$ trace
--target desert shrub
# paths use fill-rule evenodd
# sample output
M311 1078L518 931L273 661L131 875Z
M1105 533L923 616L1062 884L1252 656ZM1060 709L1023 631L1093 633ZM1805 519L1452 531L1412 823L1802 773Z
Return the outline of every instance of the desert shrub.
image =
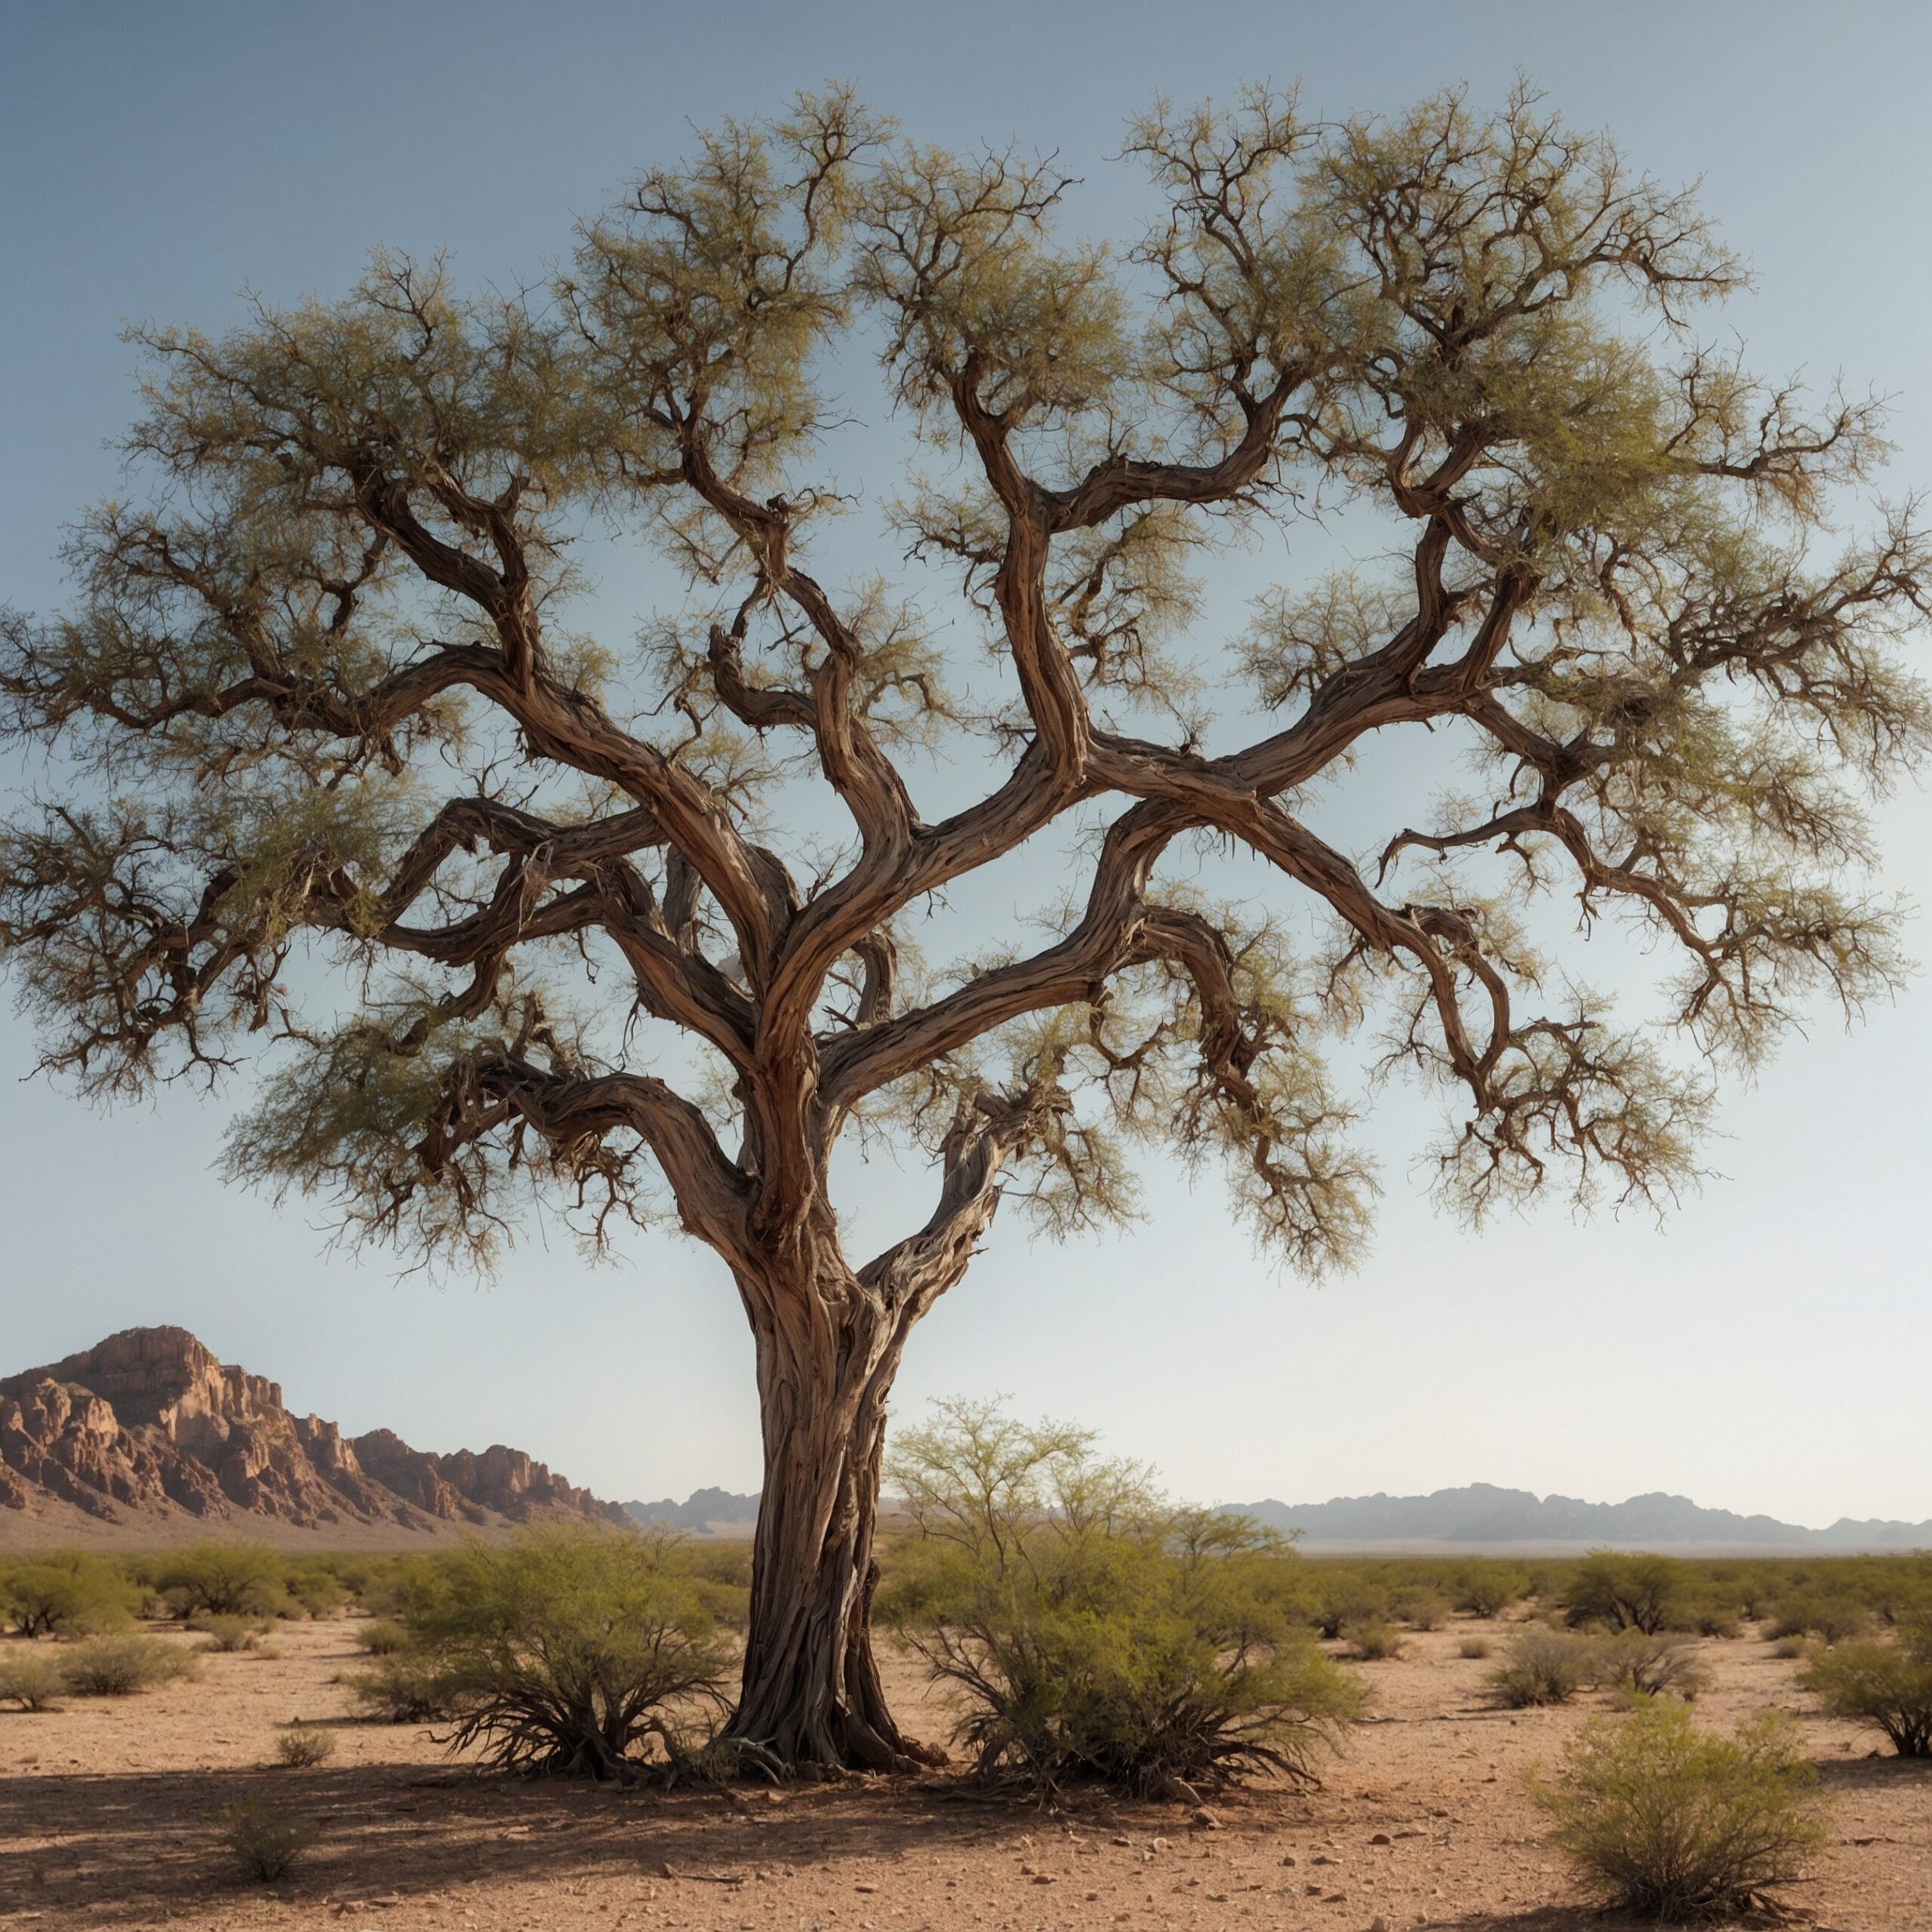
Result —
M1932 1758L1932 1619L1913 1621L1893 1643L1858 1642L1840 1644L1818 1652L1800 1678L1800 1684L1820 1697L1827 1711L1835 1715L1860 1719L1881 1728L1901 1757Z
M1316 1648L1302 1619L1301 1561L1281 1540L1246 1519L1168 1508L1143 1469L1098 1457L1088 1434L1051 1425L1027 1428L987 1404L940 1404L936 1422L896 1438L889 1473L916 1527L896 1552L893 1580L878 1599L879 1614L957 1695L964 1712L957 1732L980 1776L1014 1779L1044 1792L1091 1778L1146 1795L1188 1789L1265 1768L1300 1777L1359 1712L1362 1694L1352 1677Z
M276 1738L275 1754L279 1764L291 1768L307 1768L318 1765L334 1755L337 1741L331 1732L314 1725L297 1724L283 1730Z
M158 1565L154 1574L154 1586L180 1616L260 1614L273 1611L282 1601L283 1561L271 1549L245 1541L221 1540L204 1542L169 1555Z
M1457 1609L1486 1619L1497 1618L1529 1593L1530 1579L1526 1571L1504 1564L1483 1564L1464 1569L1458 1574L1454 1585L1454 1601Z
M1532 1782L1532 1796L1554 1822L1554 1840L1608 1905L1670 1921L1749 1906L1765 1890L1800 1876L1807 1855L1824 1841L1826 1829L1812 1794L1816 1774L1802 1755L1791 1719L1770 1714L1730 1737L1695 1727L1684 1705L1651 1700L1622 1718L1593 1719L1566 1748L1564 1775L1555 1783Z
M0 1571L0 1612L13 1627L29 1637L48 1634L76 1635L101 1632L126 1626L140 1607L143 1594L112 1564L78 1551L62 1551L10 1564Z
M349 1592L342 1580L326 1567L305 1567L285 1573L281 1580L283 1601L278 1607L283 1616L303 1615L315 1620L336 1615L349 1599Z
M352 1694L374 1717L393 1724L431 1722L451 1716L457 1690L454 1674L438 1659L405 1651L388 1657L374 1669L352 1675L348 1681Z
M1466 1636L1458 1641L1457 1649L1458 1655L1465 1659L1486 1659L1493 1654L1493 1645L1488 1638L1480 1636Z
M1680 1613L1686 1594L1684 1567L1675 1559L1646 1554L1629 1555L1608 1550L1596 1550L1580 1560L1572 1568L1560 1598L1567 1621L1574 1626L1601 1624L1614 1631L1634 1629L1652 1635L1665 1629Z
M1586 1684L1594 1681L1599 1667L1599 1647L1587 1638L1537 1625L1522 1630L1510 1641L1503 1662L1490 1677L1500 1702L1513 1709L1565 1703Z
M26 1712L40 1712L54 1709L69 1687L60 1659L42 1649L11 1645L0 1657L0 1703L11 1703Z
M217 1835L247 1878L258 1882L271 1883L286 1875L312 1840L307 1829L289 1812L251 1795L219 1807Z
M260 1625L256 1619L237 1615L203 1615L190 1620L191 1627L204 1635L208 1640L201 1647L209 1652L235 1653L254 1651L261 1647Z
M1392 1607L1389 1589L1371 1575L1349 1567L1325 1561L1313 1566L1315 1575L1310 1607L1313 1624L1321 1636L1331 1640L1349 1635L1363 1624L1387 1623Z
M410 1646L409 1634L401 1623L390 1618L372 1620L356 1629L354 1635L359 1647L371 1656L387 1657L401 1654Z
M1404 1653L1404 1640L1401 1632L1390 1623L1378 1622L1365 1622L1353 1626L1349 1636L1356 1657L1365 1662L1396 1659Z
M1812 1646L1804 1636L1797 1634L1787 1634L1774 1638L1771 1644L1771 1654L1774 1657L1787 1661L1807 1657Z
M1453 1604L1447 1597L1432 1589L1421 1588L1397 1592L1393 1598L1391 1608L1395 1617L1417 1632L1432 1632L1441 1627L1452 1614Z
M1649 1697L1670 1691L1688 1700L1708 1686L1709 1675L1690 1646L1663 1635L1652 1635L1631 1629L1604 1641L1598 1647L1595 1672L1598 1680Z
M730 1660L700 1587L673 1561L674 1540L617 1531L530 1530L499 1547L472 1543L435 1561L432 1583L412 1589L401 1619L414 1647L389 1669L422 1662L441 1673L454 1722L451 1749L478 1749L486 1764L511 1772L632 1777L641 1748L654 1739L669 1755L681 1749L672 1721L691 1705L718 1704Z
M1771 1632L1774 1638L1814 1635L1829 1644L1837 1644L1866 1635L1872 1629L1875 1617L1869 1604L1842 1589L1807 1585L1778 1597L1774 1605Z
M140 1635L98 1635L67 1646L60 1662L66 1684L75 1694L86 1696L128 1696L194 1675L196 1667L192 1654L165 1641Z

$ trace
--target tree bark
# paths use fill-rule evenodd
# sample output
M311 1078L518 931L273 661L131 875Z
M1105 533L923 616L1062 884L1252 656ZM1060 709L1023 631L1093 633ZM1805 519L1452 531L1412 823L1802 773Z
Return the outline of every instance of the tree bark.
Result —
M765 1481L755 1536L750 1616L741 1697L726 1737L758 1746L790 1768L907 1770L943 1755L903 1736L888 1710L872 1647L869 1611L878 1572L873 1549L888 1392L921 1300L896 1306L843 1268L800 1289L746 1295L757 1340Z

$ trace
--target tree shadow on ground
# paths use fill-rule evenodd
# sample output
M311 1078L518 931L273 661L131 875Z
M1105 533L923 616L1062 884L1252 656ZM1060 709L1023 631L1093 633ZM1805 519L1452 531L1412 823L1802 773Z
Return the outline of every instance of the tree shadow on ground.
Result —
M274 1895L291 1902L437 1893L454 1885L534 1879L681 1878L740 1884L765 1867L832 1870L847 1859L888 1860L915 1849L999 1851L1041 1827L1041 1814L1028 1806L955 1802L945 1780L789 1787L776 1801L761 1791L600 1786L580 1780L517 1780L405 1766L206 1770L140 1775L0 1777L0 1916L29 1909L80 1915L103 1925L180 1916L186 1906L234 1897L245 1883L218 1835L220 1807L249 1796L287 1812L311 1836L308 1848ZM1097 1828L1134 1807L1107 1807L1087 1820ZM1166 1811L1143 1829L1174 1830Z

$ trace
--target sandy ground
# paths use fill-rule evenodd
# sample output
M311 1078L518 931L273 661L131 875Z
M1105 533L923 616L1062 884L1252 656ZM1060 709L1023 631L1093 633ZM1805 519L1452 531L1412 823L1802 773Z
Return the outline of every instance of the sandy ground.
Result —
M632 1792L477 1778L451 1763L423 1729L361 1722L337 1675L362 1666L350 1621L280 1627L280 1657L210 1656L202 1679L125 1700L76 1700L56 1713L0 1713L0 1927L315 1928L359 1917L384 1927L535 1932L580 1927L652 1932L1058 1932L1067 1927L1235 1927L1246 1932L1364 1932L1425 1926L1472 1932L1611 1932L1620 1922L1591 1912L1542 1838L1523 1783L1592 1707L1509 1714L1492 1708L1483 1693L1487 1663L1457 1656L1457 1640L1482 1627L1462 1622L1411 1639L1402 1659L1358 1666L1374 1687L1376 1715L1316 1792L1264 1786L1214 1802L1218 1829L1191 1827L1186 1806L1086 1800L1058 1811L983 1800L946 1776L747 1793ZM1841 1932L1932 1932L1932 1767L1872 1755L1872 1734L1807 1715L1804 1734L1834 1804L1834 1847L1789 1903L1805 1921ZM294 1875L272 1887L239 1882L212 1835L215 1807L251 1792L300 1814L315 1841ZM1770 1704L1807 1712L1792 1664L1751 1638L1700 1645L1716 1681L1697 1706L1703 1720L1725 1721ZM276 1734L297 1717L328 1726L340 1747L326 1766L301 1771L273 1766ZM946 1716L903 1668L893 1691L911 1730L940 1736Z

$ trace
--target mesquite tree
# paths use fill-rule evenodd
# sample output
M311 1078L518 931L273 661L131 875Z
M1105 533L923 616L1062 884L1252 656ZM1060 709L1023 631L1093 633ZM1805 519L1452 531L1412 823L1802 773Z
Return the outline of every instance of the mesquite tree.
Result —
M918 146L835 91L766 125L728 126L581 226L568 266L540 288L463 296L445 267L382 257L346 300L254 308L230 334L140 331L150 369L128 452L147 494L94 510L71 540L72 609L8 625L3 675L11 730L53 748L47 793L0 851L0 930L54 1068L109 1094L269 1057L229 1156L238 1175L340 1197L351 1224L423 1248L473 1257L536 1195L561 1201L595 1239L659 1211L723 1257L755 1334L766 1471L737 1738L795 1764L903 1762L867 1636L886 1397L913 1324L961 1278L1004 1189L1063 1230L1129 1205L1121 1152L1139 1139L1226 1161L1240 1210L1291 1264L1319 1269L1359 1244L1374 1189L1331 1042L1358 1026L1448 1101L1441 1184L1469 1210L1559 1181L1585 1197L1662 1201L1690 1174L1712 1066L1756 1054L1810 989L1854 1006L1894 975L1891 912L1860 894L1861 801L1924 743L1927 705L1894 651L1923 603L1926 546L1903 512L1828 558L1821 533L1882 446L1870 405L1760 386L1687 319L1740 275L1695 210L1521 96L1488 118L1447 97L1394 121L1317 124L1263 92L1226 111L1149 112L1124 144L1152 179L1146 229L1121 248L1067 232L1071 185L1049 162ZM1474 791L1354 856L1313 829L1315 791L1386 734L1432 734L1474 763ZM1574 894L1584 928L1612 909L1667 943L1678 1054L1540 961L1537 903ZM950 884L1035 841L1050 841L1067 899L1044 934L926 967L909 928ZM1338 514L1388 562L1260 596L1226 638L1204 635L1201 574L1243 535L1315 536ZM872 1134L931 1160L937 1197L923 1223L868 1260L848 1254L827 1183L841 1142ZM629 540L675 564L682 585L632 642L586 635L589 567ZM854 527L830 456L854 419L908 439L904 474ZM1217 901L1200 867L1247 858L1247 898ZM834 583L823 561L838 544L891 570ZM924 774L957 808L923 814L909 782Z

